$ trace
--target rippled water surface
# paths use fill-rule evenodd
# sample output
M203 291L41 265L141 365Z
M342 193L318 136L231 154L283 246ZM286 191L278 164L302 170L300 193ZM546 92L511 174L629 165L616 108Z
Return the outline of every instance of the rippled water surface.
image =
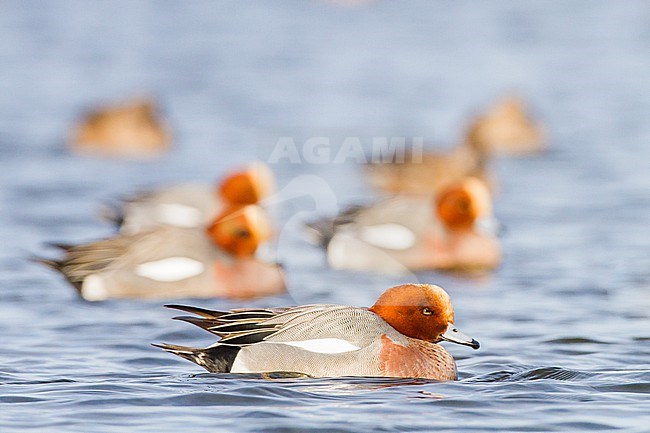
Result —
M646 2L377 2L346 8L322 1L286 2L5 2L0 7L0 398L0 431L306 431L602 431L612 429L645 433L650 427L650 124L650 8ZM432 143L453 143L470 115L508 90L518 90L530 100L548 128L552 150L536 158L494 160L493 168L500 185L494 208L505 227L503 238L504 265L490 277L473 279L429 273L403 278L438 283L451 292L460 328L483 343L479 351L449 346L458 362L460 381L451 383L384 379L307 379L207 374L197 367L148 345L163 341L192 345L210 344L210 335L171 319L162 302L112 301L94 305L79 300L58 276L26 260L31 254L49 254L44 241L84 241L109 235L113 230L96 218L99 204L148 186L187 180L211 181L231 164L269 155L279 136L422 136ZM283 194L278 252L289 273L290 295L254 301L254 306L325 302L367 305L398 278L328 271L319 251L302 240L299 221L371 197L352 159L340 164L291 164L286 159L273 165ZM170 154L151 162L124 162L78 158L67 154L62 143L68 127L88 103L121 99L140 91L156 95L173 127L176 146ZM245 305L217 300L182 300L215 309Z

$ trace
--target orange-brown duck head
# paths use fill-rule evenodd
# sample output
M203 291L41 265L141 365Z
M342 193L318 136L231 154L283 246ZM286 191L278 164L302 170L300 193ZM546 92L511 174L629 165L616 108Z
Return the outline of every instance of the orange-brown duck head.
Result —
M254 255L259 245L270 238L271 234L271 228L267 217L263 209L256 205L248 205L246 206L233 206L229 207L219 216L215 220L207 229L207 233L214 243L220 248L239 258L250 257Z
M387 289L369 310L380 316L390 325L401 333L409 337L432 342L447 341L469 346L475 349L479 349L479 342L461 333L454 325L454 315L449 295L440 287L427 284L404 284Z
M460 182L450 186L444 190L437 196L435 205L437 216L447 229L455 231L471 230L474 226L475 222L480 218L490 218L492 213L492 208L490 192L484 183L479 179L472 177L468 177Z
M246 169L232 173L224 178L221 182L218 188L218 192L221 198L226 202L232 204L245 205L257 203L271 193L274 189L274 177L272 172L266 164L259 162L255 162L246 167Z

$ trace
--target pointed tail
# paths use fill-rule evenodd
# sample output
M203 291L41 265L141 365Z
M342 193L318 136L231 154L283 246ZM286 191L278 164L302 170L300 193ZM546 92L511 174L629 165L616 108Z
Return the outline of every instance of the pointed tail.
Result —
M225 373L230 372L236 357L241 348L236 346L222 345L218 344L204 349L161 343L163 344L151 344L159 348L195 363L210 372L217 373Z
M30 262L42 264L55 271L60 272L63 266L63 262L58 260L50 259L45 258L37 256L32 256L28 258Z
M44 265L49 268L63 275L68 282L74 287L79 295L83 297L81 291L82 285L82 281L73 280L64 269L66 266L66 262L62 260L49 259L37 256L32 256L28 258L30 261Z

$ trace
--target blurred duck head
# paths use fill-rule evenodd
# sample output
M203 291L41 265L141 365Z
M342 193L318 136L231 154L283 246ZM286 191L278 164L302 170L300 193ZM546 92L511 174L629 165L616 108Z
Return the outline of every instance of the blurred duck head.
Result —
M467 177L461 181L450 186L443 190L436 198L436 212L438 217L445 227L451 231L462 231L476 229L488 222L493 221L492 212L492 205L490 193L485 183L478 179L473 177Z
M257 203L272 193L275 187L274 176L270 168L265 164L261 162L255 162L250 164L243 170L234 172L223 179L218 189L219 194L223 200L229 203L239 205L247 205Z
M96 109L86 114L85 118L76 126L70 139L70 144L75 151L80 151L106 155L131 157L144 156L151 156L166 150L170 142L170 135L167 127L159 116L154 102L147 99L136 99L117 106L107 106Z
M225 210L207 229L207 233L213 242L220 248L238 258L246 258L254 256L260 244L271 238L271 227L267 216L263 209L256 205L237 206L233 205Z
M516 97L510 97L500 101L492 106L483 114L477 117L469 126L466 138L469 145L480 152L508 155L524 154L541 151L544 147L545 136L543 128L529 117L523 100Z

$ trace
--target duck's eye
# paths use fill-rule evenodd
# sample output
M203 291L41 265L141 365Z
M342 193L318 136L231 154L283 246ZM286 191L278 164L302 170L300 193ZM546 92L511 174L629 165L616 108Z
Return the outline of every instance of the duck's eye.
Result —
M246 230L241 229L234 231L234 236L238 238L246 238L250 237L250 232Z
M427 316L431 316L433 313L433 312L430 308L426 307L424 307L421 311L423 315Z
M457 202L459 211L463 213L469 212L468 211L470 206L468 201L463 199L464 200L460 200Z

